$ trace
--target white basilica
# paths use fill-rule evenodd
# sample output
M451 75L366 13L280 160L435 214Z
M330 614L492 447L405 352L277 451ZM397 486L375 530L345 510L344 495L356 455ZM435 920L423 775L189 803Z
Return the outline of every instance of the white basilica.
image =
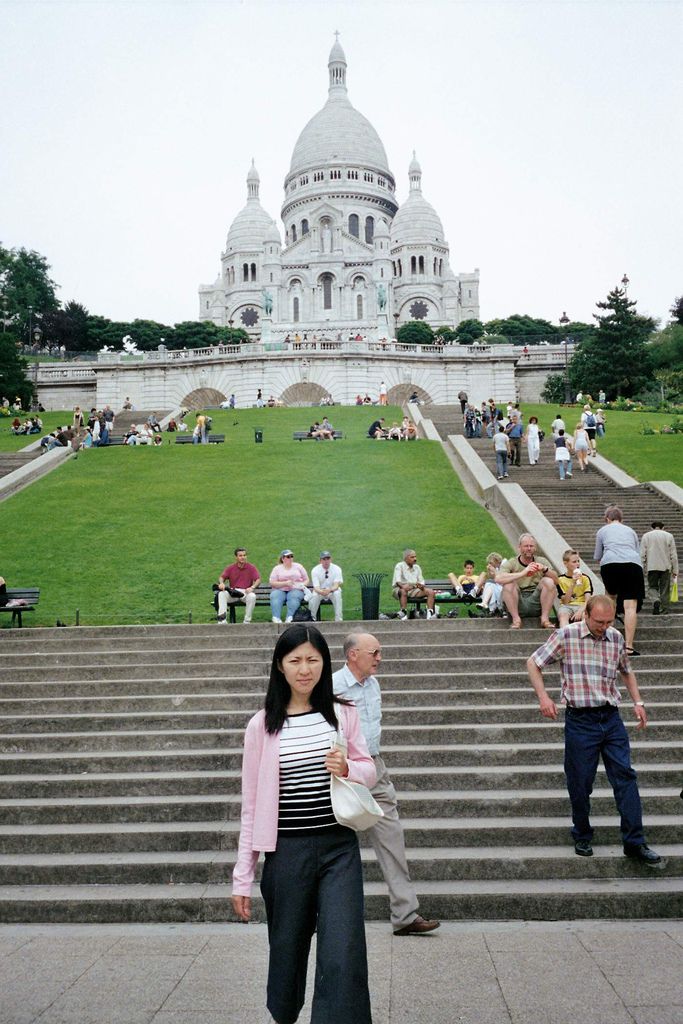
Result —
M199 286L200 319L246 329L254 338L279 340L295 333L346 339L350 333L379 338L393 336L395 326L414 319L449 327L479 315L479 271L454 275L449 263L449 249L440 218L422 194L420 166L414 155L409 167L409 195L400 207L396 198L395 183L382 142L370 122L352 106L347 94L345 53L337 39L329 55L329 86L327 102L302 130L293 151L281 213L285 235L284 247L278 227L259 201L260 179L253 162L247 176L247 201L230 226L219 275L213 284Z

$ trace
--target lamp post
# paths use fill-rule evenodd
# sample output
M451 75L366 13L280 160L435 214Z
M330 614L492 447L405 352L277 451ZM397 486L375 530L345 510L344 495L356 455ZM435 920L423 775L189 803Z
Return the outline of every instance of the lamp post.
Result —
M38 409L38 376L39 362L37 357L32 364L33 389L32 404L33 411ZM33 330L32 337L37 347L39 347L43 336L43 332L38 323Z
M396 341L397 339L398 323L400 313L396 312L393 315L393 316L395 323L395 330L394 337Z
M626 273L622 277L621 282L620 282L623 288L624 292L627 298L627 291L629 283L629 279Z
M28 344L29 349L30 348L33 331L32 324L33 305L28 305L29 319Z
M559 322L564 331L564 400L566 405L571 404L571 391L568 370L568 336L566 330L566 325L570 322L565 310L559 320Z

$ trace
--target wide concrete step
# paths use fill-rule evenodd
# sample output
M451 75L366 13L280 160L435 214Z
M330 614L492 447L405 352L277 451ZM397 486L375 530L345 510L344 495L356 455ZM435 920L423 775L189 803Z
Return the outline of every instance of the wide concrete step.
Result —
M174 771L120 771L32 774L28 772L0 775L0 799L13 800L137 796L224 794L240 794L241 772L237 769L182 770L176 767ZM515 771L508 766L498 768L421 766L417 768L392 768L392 780L400 793L420 793L435 787L454 791L506 789L517 790L547 788L561 791L565 783L564 771L556 765L518 767ZM680 781L681 769L679 763L644 765L638 772L640 785L651 789L676 788ZM597 779L605 787L604 768L600 765Z
M204 701L219 695L232 710L242 709L253 712L263 704L266 687L255 686L247 681L214 677L202 678L185 677L179 687L174 680L143 680L131 679L112 682L100 680L86 683L80 681L26 682L14 684L0 684L0 713L11 713L15 708L11 702L36 701L42 698L56 702L72 701L77 709L86 710L99 707L91 701L113 698L120 707L131 701L145 699L186 703L195 698ZM409 701L412 706L435 700L453 704L463 700L478 704L518 695L529 696L532 692L526 671L514 665L496 677L411 676L407 684L404 678L387 675L382 691L385 705ZM644 658L637 674L640 688L654 699L661 695L676 700L683 691L683 665L673 670L652 669ZM550 689L559 688L559 672L551 670L545 675ZM58 711L72 710L65 702L45 706Z
M238 848L239 820L195 820L189 821L82 822L78 823L0 824L0 854L23 854L28 849L33 854L108 852L118 853L138 851L231 850ZM570 822L567 814L554 817L544 817L534 821L524 817L492 817L485 820L470 818L402 818L407 849L411 851L428 847L459 848L477 845L512 849L521 846L566 846L570 841ZM683 815L660 815L646 813L645 826L650 845L673 844L680 842ZM621 839L615 813L605 815L593 814L591 821L595 831L594 843L601 846L618 845ZM369 839L360 833L361 847L369 847Z
M159 821L238 819L240 814L240 793L204 792L197 794L133 795L96 797L0 799L0 823L4 825L52 823ZM566 789L527 789L523 792L507 789L458 791L432 789L418 792L404 792L401 797L401 809L406 815L432 818L469 816L482 819L507 815L554 816L566 812L568 801ZM679 789L671 787L639 787L644 807L652 814L675 815L680 810ZM595 788L591 798L591 808L597 814L607 814L615 807L612 790Z
M223 695L161 697L88 699L85 704L79 701L48 701L44 700L0 702L0 731L37 730L61 729L65 722L81 729L94 719L98 722L110 716L120 718L124 708L127 722L130 716L139 716L144 721L148 719L153 727L169 710L173 715L178 710L191 716L190 722L244 728L253 713L253 707L225 711L234 703ZM383 703L382 715L383 729L406 723L418 725L475 723L479 725L524 723L535 721L538 715L537 703L529 690L515 702L502 699L500 695L487 701L470 702L456 694L448 694L450 700L419 704L407 703L403 706ZM661 690L656 696L643 685L642 694L646 696L649 722L683 719L683 694L676 700L667 700ZM559 701L559 692L548 689ZM88 715L78 714L78 709L87 710Z
M229 715L215 714L208 716L201 712L170 712L155 714L148 712L142 714L75 716L56 716L42 718L14 716L0 719L0 753L36 749L64 750L73 745L85 749L119 749L134 744L140 747L172 746L180 743L200 746L235 745L243 741L243 727L237 728L231 724ZM554 723L539 716L537 720L516 723L502 722L487 724L455 723L434 725L417 723L389 724L383 729L382 736L387 745L412 741L421 746L445 743L504 742L528 743L551 737L564 727L560 719ZM675 718L663 721L650 721L647 735L659 740L683 740L683 719ZM626 717L625 727L639 738L636 720Z
M185 851L110 853L0 855L0 885L141 885L222 884L230 880L236 860L236 850L192 850ZM411 877L417 885L424 881L488 879L611 878L643 878L643 867L631 858L625 857L621 846L596 847L593 858L585 863L575 855L571 845L562 846L505 848L497 847L467 847L450 850L425 848L409 851L408 864ZM673 876L683 873L683 844L663 844L656 849L664 859L656 877ZM372 850L363 849L361 855L365 883L382 882L382 874ZM260 880L262 864L261 860L257 866L255 882Z
M424 881L417 888L422 914L454 920L512 919L539 920L621 918L643 919L680 917L683 912L683 879L661 876L654 888L651 878L530 880ZM22 921L38 922L223 921L231 919L229 884L180 884L174 885L109 886L105 885L53 886L13 886L0 888L0 917L7 923ZM365 885L365 915L367 920L387 920L388 900L384 884L370 882ZM265 920L262 900L258 896L252 903L253 920Z

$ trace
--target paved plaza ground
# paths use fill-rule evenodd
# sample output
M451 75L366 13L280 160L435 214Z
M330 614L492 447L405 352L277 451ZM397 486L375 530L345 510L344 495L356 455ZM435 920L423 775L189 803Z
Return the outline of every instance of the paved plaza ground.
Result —
M394 938L387 924L367 924L373 1024L683 1024L683 921L621 922L447 923L429 936ZM222 1024L263 1024L270 1019L263 1008L268 941L264 925L8 925L0 927L0 1024ZM299 1020L309 1022L308 1002Z

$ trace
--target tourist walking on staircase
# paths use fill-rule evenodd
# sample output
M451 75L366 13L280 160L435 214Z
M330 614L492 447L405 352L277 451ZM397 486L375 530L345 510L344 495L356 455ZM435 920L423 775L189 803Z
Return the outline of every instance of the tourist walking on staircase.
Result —
M574 448L581 472L585 472L588 467L588 459L590 444L588 433L582 422L577 422L574 434Z
M334 693L353 702L359 713L362 731L377 771L377 780L371 792L385 815L367 831L389 891L391 922L395 935L404 936L429 932L439 927L439 920L427 920L419 914L419 904L406 859L404 835L398 812L396 792L380 752L382 707L380 686L374 673L378 670L382 655L380 642L373 634L361 632L347 634L343 645L345 666L333 674Z
M536 465L539 459L540 451L540 432L538 424L538 420L536 416L531 416L526 429L526 436L529 464Z
M614 605L606 595L599 595L588 599L583 620L559 628L527 661L527 670L544 717L557 721L558 708L545 689L542 669L559 662L561 679L560 700L566 702L564 735L565 739L564 765L572 812L572 833L576 854L583 857L592 857L593 829L590 822L590 798L601 755L621 818L621 829L624 854L647 866L659 865L661 857L647 846L643 829L641 804L636 773L631 764L628 734L618 710L621 699L616 678L620 676L631 698L639 729L647 726L647 716L621 635L613 627Z
M660 520L656 520L651 523L652 529L644 534L641 541L640 552L643 565L643 572L648 584L648 596L653 600L653 615L665 614L669 611L672 580L677 583L678 571L678 559L675 540L672 534L664 530L664 523Z
M624 524L622 510L616 506L609 506L605 513L605 524L596 534L594 560L599 561L601 575L607 594L615 601L617 615L623 614L626 651L629 656L636 656L640 653L633 648L637 624L637 615L642 606L644 598L644 581L639 541L636 532Z
M558 467L560 481L572 477L571 442L570 438L565 433L564 428L560 428L557 435L554 440L555 450L555 460Z

